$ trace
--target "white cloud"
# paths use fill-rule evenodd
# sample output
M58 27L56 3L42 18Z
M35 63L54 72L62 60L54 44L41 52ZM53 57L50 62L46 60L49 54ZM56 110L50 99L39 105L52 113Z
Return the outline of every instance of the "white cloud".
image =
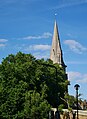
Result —
M42 45L31 45L25 49L26 51L31 50L42 50L40 51L47 50L48 50L52 47L49 45L44 45L40 44Z
M64 44L68 45L71 50L76 53L80 54L84 52L85 51L87 51L87 48L86 48L83 46L78 42L74 40L66 40L65 39Z
M0 44L0 48L1 47L7 46L4 44Z
M25 39L31 40L34 39L46 39L51 37L53 35L51 33L47 32L43 33L42 35L36 36L29 36L22 38Z
M87 0L61 0L60 4L50 9L59 9L71 6L77 5L85 3L87 3Z
M80 72L76 72L70 71L72 72L68 72L68 76L70 81L75 80L76 82L87 83L87 74L81 74Z
M79 72L75 72L71 71L72 72L68 72L68 76L70 81L72 80L76 80L81 77L81 74Z
M5 39L0 39L0 42L7 42L9 40Z
M5 47L6 45L7 44L3 44L9 40L5 39L0 39L0 47Z
M34 56L38 59L45 58L43 59L48 59L50 57L50 53L46 51L42 52L44 53L38 52L33 53Z

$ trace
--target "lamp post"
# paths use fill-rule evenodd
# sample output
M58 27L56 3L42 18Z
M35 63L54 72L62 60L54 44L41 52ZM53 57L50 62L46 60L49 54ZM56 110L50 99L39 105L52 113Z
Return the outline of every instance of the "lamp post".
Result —
M77 84L73 87L76 89L76 97L77 109L77 119L78 119L78 90L80 86Z

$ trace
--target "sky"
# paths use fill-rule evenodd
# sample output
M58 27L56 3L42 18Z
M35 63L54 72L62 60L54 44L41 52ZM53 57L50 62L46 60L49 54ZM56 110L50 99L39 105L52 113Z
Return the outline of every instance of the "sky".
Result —
M80 85L79 92L79 93L83 95L81 96L82 100L86 99L87 101L87 90L86 92L87 86L87 0L0 0L0 62L2 62L3 58L7 57L10 54L15 54L20 51L24 53L31 53L32 55L38 59L45 58L43 59L48 59L50 56L50 50L52 42L52 39L54 27L54 23L55 19L56 19L58 26L59 33L61 45L62 48L64 61L67 66L67 70L68 78L70 81L69 90L69 94L75 96L75 90L74 85L78 83Z

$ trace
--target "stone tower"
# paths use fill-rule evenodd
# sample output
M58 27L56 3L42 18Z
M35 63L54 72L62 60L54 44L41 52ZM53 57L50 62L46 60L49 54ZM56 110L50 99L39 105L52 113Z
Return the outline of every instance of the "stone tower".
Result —
M52 45L50 54L50 58L53 62L54 64L57 63L62 67L63 67L65 71L66 65L64 64L62 51L60 41L58 30L58 28L56 20L55 21L54 28L54 32L52 41Z

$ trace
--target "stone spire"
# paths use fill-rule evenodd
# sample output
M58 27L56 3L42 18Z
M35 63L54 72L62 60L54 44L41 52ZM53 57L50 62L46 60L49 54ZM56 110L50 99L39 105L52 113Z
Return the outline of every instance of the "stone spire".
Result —
M50 58L53 62L53 63L57 63L65 69L66 67L66 65L64 64L62 52L60 41L58 30L58 28L56 20L55 21L54 28L54 32L52 41L52 45L51 49Z

